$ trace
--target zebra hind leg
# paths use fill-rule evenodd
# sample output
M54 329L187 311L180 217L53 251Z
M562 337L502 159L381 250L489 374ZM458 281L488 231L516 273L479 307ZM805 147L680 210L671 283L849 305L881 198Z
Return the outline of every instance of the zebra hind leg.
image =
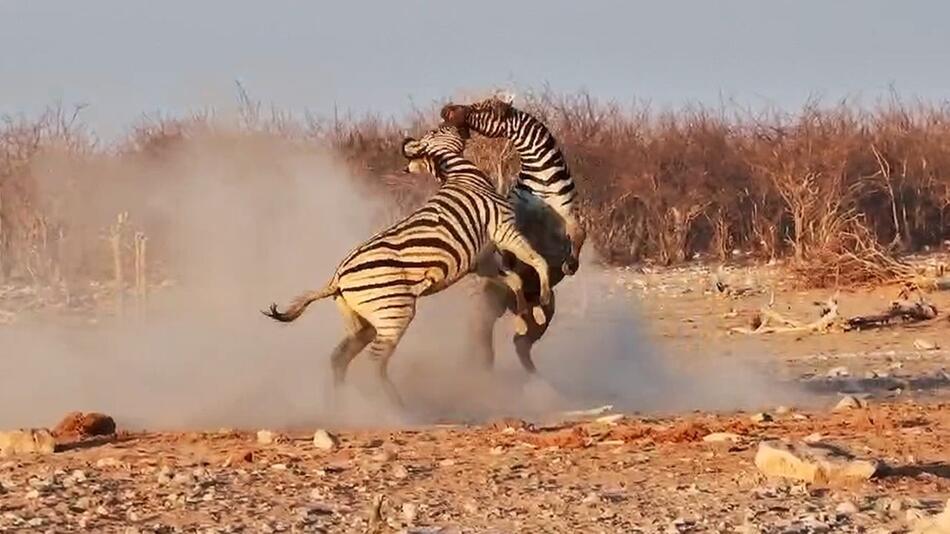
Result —
M338 397L345 380L347 369L352 360L375 338L375 330L368 322L351 308L342 297L337 297L335 301L343 320L347 335L334 349L331 355L331 363L333 374L333 388L331 402L335 413L339 407Z
M400 409L404 409L405 405L400 394L388 376L388 365L391 357L403 335L414 317L416 301L411 298L404 298L397 304L389 304L387 312L393 312L396 307L400 311L394 315L377 318L373 321L376 333L375 338L369 346L369 350L376 364L381 387L390 401ZM416 286L419 295L423 294L431 284L424 282Z

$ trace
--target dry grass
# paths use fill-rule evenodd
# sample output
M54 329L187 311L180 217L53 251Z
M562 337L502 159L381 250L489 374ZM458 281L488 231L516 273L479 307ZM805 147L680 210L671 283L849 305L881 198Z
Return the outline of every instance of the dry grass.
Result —
M548 122L564 148L578 182L592 244L609 264L627 264L646 261L672 265L699 256L728 260L736 250L764 259L788 257L805 286L876 284L907 276L909 270L897 259L901 254L939 247L950 237L950 108L892 100L868 110L845 103L832 107L809 106L795 114L695 107L659 112L642 105L626 108L599 102L585 94L564 96L543 92L526 96L524 105ZM199 135L239 145L244 138L277 138L336 152L361 177L392 201L393 215L421 202L434 189L434 182L396 175L404 164L398 149L406 131L417 133L435 123L433 112L419 112L402 122L374 117L295 120L276 110L265 111L244 96L238 123L222 129L210 115L148 121L134 127L119 146L97 146L74 114L57 108L34 120L6 118L0 126L0 284L10 280L52 286L74 279L111 279L117 266L102 238L118 213L107 213L101 222L75 221L69 204L83 201L77 193L110 189L115 173L90 186L88 173L59 176L56 181L38 179L38 162L67 161L59 169L114 164L131 159L161 163L165 153ZM469 154L503 185L517 170L517 159L504 141L474 139ZM161 221L142 221L132 210L121 247L133 251L138 233L160 245L149 249L149 259L161 262Z

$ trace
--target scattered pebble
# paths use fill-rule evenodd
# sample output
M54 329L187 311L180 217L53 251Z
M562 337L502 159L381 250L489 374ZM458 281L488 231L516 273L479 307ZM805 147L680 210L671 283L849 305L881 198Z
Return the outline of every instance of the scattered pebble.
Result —
M315 448L322 450L332 450L338 446L338 440L332 435L324 429L318 429L314 434L312 442Z
M265 445L272 444L275 439L275 435L273 431L267 430L259 430L256 435L257 441L260 444Z
M868 406L867 402L863 399L850 395L846 395L837 403L833 410L837 412L840 411L846 411L856 409L863 409Z

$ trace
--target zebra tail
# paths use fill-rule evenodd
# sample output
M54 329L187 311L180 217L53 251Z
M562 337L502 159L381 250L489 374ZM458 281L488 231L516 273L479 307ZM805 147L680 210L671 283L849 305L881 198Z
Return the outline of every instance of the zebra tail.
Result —
M338 288L335 280L321 289L307 292L300 295L293 299L288 308L284 311L279 311L276 303L271 305L268 310L261 312L265 315L275 320L282 322L291 322L298 318L310 304L318 300L332 296L338 292Z

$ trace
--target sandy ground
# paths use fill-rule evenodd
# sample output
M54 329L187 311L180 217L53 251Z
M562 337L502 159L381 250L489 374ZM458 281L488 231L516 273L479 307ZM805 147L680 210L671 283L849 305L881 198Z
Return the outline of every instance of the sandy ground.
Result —
M255 428L178 432L122 431L114 440L85 442L48 456L0 458L0 531L239 532L909 532L918 518L939 512L950 495L950 380L948 370L950 292L927 295L943 314L932 322L868 332L751 336L729 333L728 327L746 324L751 313L770 299L763 287L775 288L776 309L804 320L816 316L810 302L828 298L827 292L798 292L783 286L779 271L734 269L724 274L731 286L756 289L738 298L723 297L708 289L709 271L699 267L678 270L612 272L608 283L587 287L558 302L562 311L551 337L562 340L607 317L597 316L601 300L635 304L652 343L671 356L667 373L692 372L692 381L667 381L642 404L632 395L612 404L620 418L576 417L554 413L504 418L502 409L474 425L390 425L368 430L329 428L340 442L329 451L313 445L314 426L275 428L276 443L258 443ZM815 434L860 456L877 459L888 466L871 480L827 487L765 478L752 463L759 441L776 438L802 439ZM841 294L841 311L846 315L879 311L897 294L895 290ZM831 410L845 392L867 400L867 409ZM542 372L548 371L556 387L567 382L555 372L559 361L546 361L542 344L537 357ZM737 442L710 443L702 437L722 430L740 435ZM753 389L757 394L734 403L726 393ZM753 421L752 411L771 413L772 421Z

